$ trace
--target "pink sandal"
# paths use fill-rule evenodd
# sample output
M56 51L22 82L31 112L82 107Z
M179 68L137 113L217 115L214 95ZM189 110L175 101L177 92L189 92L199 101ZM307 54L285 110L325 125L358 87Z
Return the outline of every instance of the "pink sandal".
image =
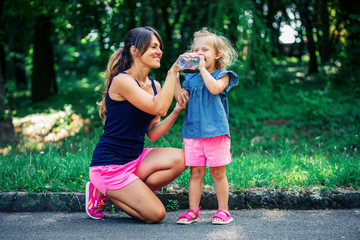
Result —
M222 210L218 210L217 212L212 219L217 218L218 218L222 219L222 223L221 221L219 222L215 221L217 222L212 221L212 224L217 225L223 225L228 224L233 221L233 219L228 211ZM222 213L221 212L226 214L224 215L225 214L220 214Z
M197 222L198 216L199 218L199 212L197 212L201 209L201 207L200 205L198 210L198 211L197 211L193 209L188 210L185 214L183 214L177 219L177 223L179 224L188 225L192 223ZM179 221L182 218L187 218L188 221L187 222ZM195 218L193 218L193 216L188 212L193 212L195 214Z

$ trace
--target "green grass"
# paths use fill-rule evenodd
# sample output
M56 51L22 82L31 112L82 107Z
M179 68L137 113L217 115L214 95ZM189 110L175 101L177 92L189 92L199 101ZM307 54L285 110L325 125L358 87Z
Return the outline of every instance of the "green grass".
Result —
M83 191L85 185L88 180L88 173L91 156L93 143L86 138L81 138L82 147L74 147L74 143L66 139L61 146L55 147L51 144L47 144L46 148L40 151L34 150L30 150L20 153L11 150L8 155L0 158L0 171L1 177L0 181L1 191L21 191L23 190L31 192L56 191Z
M284 145L270 151L259 148L251 149L255 151L247 151L240 154L232 154L232 163L227 166L227 175L231 191L236 192L241 192L247 189L260 188L275 190L282 190L286 189L293 190L311 189L315 188L328 189L346 188L351 189L359 189L360 185L360 157L357 149L348 150L342 149L334 149L331 151L325 151L320 147L310 147L306 144L302 146L289 145ZM188 168L173 184L168 187L169 191L173 189L186 189L190 177ZM205 190L214 191L213 182L208 171L204 179ZM232 149L236 148L237 143L232 141ZM357 140L357 135L353 137Z
M240 192L255 188L281 190L285 189L296 190L319 188L324 189L335 189L339 188L360 189L360 131L359 127L360 111L360 89L339 88L332 85L330 76L321 74L311 77L301 74L302 67L293 66L275 71L271 87L261 88L244 84L243 88L234 89L230 93L230 119L232 143L232 163L226 168L231 191ZM65 105L71 105L74 112L84 119L90 119L89 134L83 131L62 141L47 143L39 150L39 144L20 140L19 146L8 146L8 154L0 155L0 191L21 191L36 192L59 191L84 191L85 184L88 179L88 172L93 150L102 132L102 125L97 112L95 103L101 97L96 92L101 81L97 76L70 84L61 83L59 94L49 99L46 103L32 104L27 93L23 94L16 93L10 96L10 101L15 117L22 117L28 114L63 110ZM171 130L155 142L146 140L145 147L183 147L181 135L183 113ZM189 168L181 176L162 191L187 190L189 179ZM204 180L205 191L214 191L211 175L207 173Z
M301 154L297 148L287 147L280 150L271 152L265 151L256 151L233 156L233 162L226 168L231 191L244 191L250 188L283 189L295 190L316 188L327 189L346 188L359 189L360 183L360 158L357 152L348 153L344 151L336 153L325 153L320 150L316 152ZM47 148L39 152L34 150L18 153L10 151L8 155L0 157L0 181L1 191L27 191L31 192L62 191L84 191L85 184L88 179L88 170L93 149L97 140L98 136L94 135L93 137L77 137L77 147L74 143L75 139L67 139L58 147L48 144ZM189 168L175 181L163 190L166 191L187 189L189 178ZM172 146L171 142L176 139L168 140L164 137L154 144L147 142L148 146L155 145L161 147ZM205 190L213 191L213 184L210 174L207 173L204 180Z

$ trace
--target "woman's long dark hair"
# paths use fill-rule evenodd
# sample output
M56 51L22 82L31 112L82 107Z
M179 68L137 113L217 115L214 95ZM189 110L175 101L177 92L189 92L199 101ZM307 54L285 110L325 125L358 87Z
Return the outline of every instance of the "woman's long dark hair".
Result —
M105 76L103 98L102 96L102 101L98 103L99 114L101 118L105 121L106 117L106 104L105 102L109 84L111 79L119 73L124 71L130 68L133 63L133 58L130 51L130 47L133 46L139 51L139 56L143 55L149 47L151 43L152 33L156 36L160 43L160 49L163 50L163 42L161 37L155 29L151 27L138 27L140 28L135 28L129 31L125 38L124 47L120 49L113 53L108 62L107 68Z

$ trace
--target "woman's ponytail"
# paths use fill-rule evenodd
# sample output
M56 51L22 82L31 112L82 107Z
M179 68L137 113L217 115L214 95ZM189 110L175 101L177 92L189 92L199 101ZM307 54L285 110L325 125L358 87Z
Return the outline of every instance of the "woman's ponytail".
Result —
M131 55L126 53L122 47L121 49L120 49L113 53L109 60L107 65L107 69L105 74L104 89L102 98L101 102L98 102L98 108L100 117L105 121L106 119L106 98L109 84L111 79L119 73L126 70L130 68L132 63L132 59Z

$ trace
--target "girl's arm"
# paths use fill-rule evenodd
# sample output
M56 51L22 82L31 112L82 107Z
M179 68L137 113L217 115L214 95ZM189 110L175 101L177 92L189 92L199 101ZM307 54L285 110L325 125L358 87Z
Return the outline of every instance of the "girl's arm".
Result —
M217 80L216 81L204 67L204 70L201 70L200 73L202 76L204 82L209 91L214 95L216 95L220 93L228 86L229 82L229 75L227 74L221 78Z
M150 124L149 129L147 133L148 138L152 141L153 141L164 135L173 125L175 121L182 111L186 108L189 97L189 94L185 91L179 95L179 97L183 103L184 104L179 104L178 101L174 109L170 115L166 117L163 121L160 120L160 116L158 116L152 120Z
M221 78L217 80L214 79L205 67L205 62L203 56L200 56L200 63L199 68L198 68L205 84L208 90L214 95L216 95L222 92L229 84L229 75L227 74Z

